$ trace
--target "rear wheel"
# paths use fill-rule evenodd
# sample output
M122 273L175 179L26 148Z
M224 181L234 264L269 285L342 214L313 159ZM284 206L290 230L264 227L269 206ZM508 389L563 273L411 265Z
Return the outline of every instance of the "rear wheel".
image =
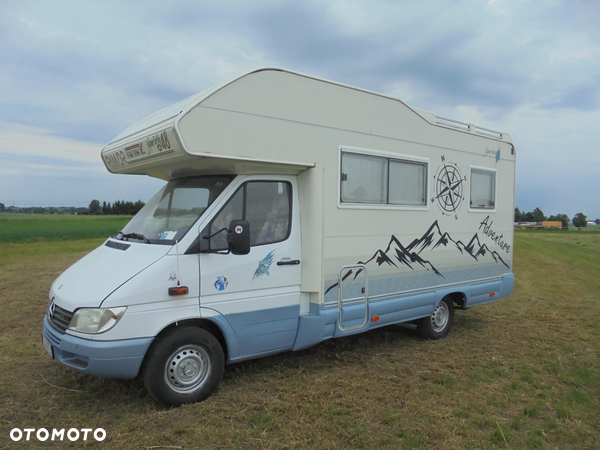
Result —
M173 406L205 400L215 391L222 377L224 370L224 355L222 347L216 338L209 332L201 328L189 327L176 329L157 339L150 349L146 358L142 372L145 387L156 400L168 406Z
M423 318L418 321L418 330L421 337L434 340L443 338L448 335L452 327L454 314L454 309L452 299L445 297L436 308L431 316Z

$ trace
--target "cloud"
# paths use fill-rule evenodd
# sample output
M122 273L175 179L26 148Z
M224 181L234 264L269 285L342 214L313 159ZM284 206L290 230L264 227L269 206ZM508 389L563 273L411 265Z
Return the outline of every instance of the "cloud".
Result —
M28 155L22 155L0 152L0 157L3 163L0 169L0 176L4 177L9 176L23 176L29 178L43 176L48 177L63 178L84 173L105 173L97 163L83 163L79 161L41 156L32 157Z
M0 122L0 152L7 154L12 154L21 156L49 158L58 158L68 161L93 162L96 163L100 160L101 145L78 141L53 135L51 131L47 129L18 124L4 123Z
M98 152L102 146L130 125L157 110L240 73L259 66L279 66L397 97L413 105L448 117L511 133L518 151L517 200L527 204L539 199L569 208L569 202L558 195L546 196L555 189L551 180L558 180L566 198L580 198L600 215L599 201L567 180L579 177L589 183L600 152L593 133L600 118L600 29L597 25L600 3L583 0L540 2L513 0L429 0L422 2L339 0L254 0L193 1L116 3L67 0L52 2L33 0L25 2L0 2L0 132L5 140L0 146L3 174L34 171L42 177L59 172L69 179L78 171L98 175L99 184L105 186ZM133 187L122 185L122 193Z
M87 207L93 198L111 203L117 200L142 201L146 202L166 183L161 180L140 176L122 176L105 173L81 171L74 171L70 173L62 171L61 176L43 171L32 173L28 164L19 173L0 177L0 201L7 206L12 205L23 207L30 206L66 206Z
M147 201L165 181L139 176L119 176L108 173L100 158L101 145L69 139L54 135L47 129L16 124L0 123L0 202L10 205L14 202L16 206L88 206L90 201L94 198L112 202L121 199L131 199Z

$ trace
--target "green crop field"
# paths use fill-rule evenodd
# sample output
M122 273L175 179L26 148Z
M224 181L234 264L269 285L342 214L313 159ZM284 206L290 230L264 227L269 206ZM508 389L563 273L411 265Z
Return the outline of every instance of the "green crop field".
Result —
M50 360L39 341L49 286L60 273L87 252L102 243L102 239L1 244L0 248L0 448L80 448L80 442L12 442L8 434L12 428L105 428L107 439L100 443L88 439L85 447L124 449L184 449L195 448L286 449L290 448L315 449L353 448L374 449L600 449L600 232L517 232L514 246L516 285L514 293L507 299L455 313L455 326L446 340L424 341L405 328L393 326L360 335L325 342L307 350L282 354L229 366L217 393L202 403L170 409L159 407L146 393L140 380L99 379L85 376Z
M0 213L0 243L31 242L99 238L114 235L128 223L130 216L110 216L58 215L28 214L10 213Z

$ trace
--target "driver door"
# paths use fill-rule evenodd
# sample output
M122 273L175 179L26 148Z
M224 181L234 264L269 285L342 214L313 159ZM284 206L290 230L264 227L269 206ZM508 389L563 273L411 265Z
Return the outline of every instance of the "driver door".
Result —
M209 253L200 254L201 305L225 315L234 328L238 339L241 357L269 353L291 348L296 337L300 307L301 257L300 224L298 214L298 204L294 177L269 177L269 179L255 179L244 182L204 230L202 236L213 236L209 241ZM247 220L250 228L250 252L246 255L235 255L227 252L226 231L218 232L228 227L231 220Z

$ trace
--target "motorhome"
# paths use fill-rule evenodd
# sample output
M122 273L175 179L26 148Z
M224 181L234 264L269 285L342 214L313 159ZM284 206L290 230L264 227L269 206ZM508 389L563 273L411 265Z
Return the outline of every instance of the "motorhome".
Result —
M203 400L215 391L227 364L285 351L304 349L324 341L399 323L413 323L424 338L445 338L452 326L455 311L498 300L510 294L513 288L513 224L516 154L509 134L437 116L385 95L281 69L268 68L252 71L165 108L125 130L103 149L100 156L110 173L152 176L167 183L124 228L63 273L52 285L41 339L49 355L69 367L93 376L131 378L141 375L151 396L168 406Z

